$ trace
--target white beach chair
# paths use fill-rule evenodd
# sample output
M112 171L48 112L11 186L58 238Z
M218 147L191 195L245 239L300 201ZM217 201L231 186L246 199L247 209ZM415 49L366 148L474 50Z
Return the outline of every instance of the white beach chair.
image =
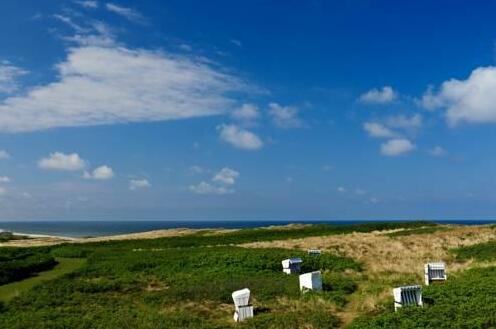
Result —
M431 282L436 281L447 281L446 266L444 262L432 262L424 265L424 274L425 284L429 286Z
M246 289L239 290L232 293L232 297L235 305L235 311L233 319L237 322L242 321L248 318L253 318L253 307L250 303L250 291L247 287Z
M321 250L317 249L310 249L306 252L308 252L308 255L316 256L320 256L321 254Z
M411 305L423 306L422 293L422 289L420 285L412 285L410 286L406 286L398 287L393 289L394 302L395 312L399 308L404 306Z
M301 270L302 259L300 258L290 258L282 261L283 272L287 274L292 274L299 273Z
M322 290L322 283L321 272L319 271L313 271L315 272L311 272L300 275L299 277L300 291L305 292L309 290L320 291Z

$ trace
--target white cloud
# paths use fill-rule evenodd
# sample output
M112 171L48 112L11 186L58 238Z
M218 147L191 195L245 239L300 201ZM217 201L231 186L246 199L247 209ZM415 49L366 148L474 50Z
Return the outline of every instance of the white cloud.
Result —
M82 7L87 8L94 9L98 8L98 3L99 2L90 0L84 1L79 1L75 0L74 2Z
M197 165L193 165L188 168L190 173L195 174L201 174L205 172L207 170L202 167Z
M1 187L0 185L0 196L3 196L7 194L7 189L5 187Z
M23 95L8 98L0 103L0 132L32 131L60 127L67 127L97 125L132 122L140 122L182 119L222 114L235 103L227 94L232 91L244 91L248 88L238 79L212 66L185 56L177 56L161 52L128 49L123 46L116 46L87 40L88 36L81 36L77 41L82 42L83 46L71 48L66 60L56 65L58 72L57 81L36 87ZM99 41L102 36L95 36Z
M234 190L226 187L224 186L215 186L206 182L203 181L196 185L190 185L189 188L191 191L197 194L214 194L221 195L234 193Z
M54 18L66 24L70 27L74 29L76 32L80 33L84 33L88 32L88 29L84 28L81 26L75 23L70 17L58 14L53 15Z
M151 186L150 182L146 179L131 179L129 182L129 189L132 190L136 190L149 188Z
M390 117L386 120L386 124L390 127L398 129L403 129L408 131L412 131L421 128L423 124L423 119L421 115L417 113L409 117L404 115L399 115Z
M145 20L142 14L135 10L130 8L120 6L113 3L107 3L105 8L109 11L121 16L129 20L130 21L137 23L143 23L146 21Z
M414 150L416 147L413 143L408 140L408 139L399 138L397 139L393 139L381 144L381 154L385 155L386 156L397 156L408 153Z
M27 73L27 71L13 65L7 61L0 61L0 94L5 93L12 93L16 91L19 87L18 82L18 78Z
M385 86L380 89L375 88L370 90L363 94L359 97L359 101L369 104L384 104L392 102L397 98L397 93L389 86Z
M38 162L38 166L42 169L50 170L73 171L83 170L87 163L76 153L66 154L59 152L53 152L48 157L40 159Z
M429 154L435 157L442 157L446 155L447 155L448 152L442 147L440 146L435 146L435 147L430 150L429 149Z
M432 110L438 108L446 109L446 119L450 125L455 125L461 122L476 123L496 123L496 67L489 66L487 67L480 67L472 71L469 77L465 80L461 80L453 79L443 82L438 92L434 92L430 87L424 94L420 103L426 108Z
M337 190L339 193L343 193L346 192L346 188L345 188L341 186L337 188Z
M379 138L390 138L396 136L396 133L387 127L380 123L374 122L365 122L363 128L364 126L365 131L372 137Z
M96 168L91 172L89 172L85 171L83 177L89 179L102 180L106 180L110 179L114 177L114 173L112 168L106 165L103 165Z
M226 167L223 167L212 179L212 181L217 182L219 182L226 185L231 185L235 184L236 180L239 176L239 172L230 168Z
M242 42L240 40L234 39L230 39L229 41L233 44L239 47L242 47Z
M210 194L221 195L234 193L235 191L232 187L235 185L236 181L239 176L239 172L233 169L226 167L224 167L217 173L211 179L213 183L208 183L203 181L198 184L189 186L189 189L193 192L197 194Z
M9 177L7 176L0 176L0 183L9 183L11 181Z
M252 104L243 104L242 106L232 112L231 116L235 119L240 121L251 122L257 120L260 116L259 110L257 106Z
M366 191L360 188L356 188L358 189L354 189L356 190L354 191L356 195L365 195L366 193Z
M298 116L298 111L295 107L287 106L282 106L277 103L269 103L269 113L275 125L281 128L286 128L284 129L301 127L303 124L301 120Z
M9 159L11 156L8 152L4 150L0 150L0 160L5 159Z
M232 125L221 125L216 128L220 131L220 138L230 144L238 148L248 150L255 150L260 149L263 145L262 141L255 133L231 124Z

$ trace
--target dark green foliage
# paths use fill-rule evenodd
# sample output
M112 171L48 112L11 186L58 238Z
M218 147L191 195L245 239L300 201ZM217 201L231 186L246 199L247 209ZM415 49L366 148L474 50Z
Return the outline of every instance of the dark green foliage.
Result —
M456 255L456 259L460 260L464 260L473 259L481 261L488 261L496 259L496 241L489 241L491 242L484 243L453 249L452 252Z
M2 248L0 251L0 285L24 279L37 273L43 271L53 268L57 263L53 257L48 253L48 249L34 249L12 248Z
M303 311L292 311L273 313L266 313L258 314L252 319L248 320L240 325L240 328L247 329L269 328L278 329L289 329L312 328L326 329L339 328L340 320L331 312L322 307L317 307L312 309L306 309Z
M438 224L422 221L416 222L376 222L361 224L327 225L329 224L310 225L300 228L274 228L270 229L264 228L245 229L223 234L205 234L209 232L202 232L189 235L146 240L118 241L90 243L84 244L84 246L71 244L59 246L54 248L53 254L58 257L76 257L74 258L86 257L96 247L125 248L137 249L142 248L186 248L206 246L210 246L233 245L251 242L280 240L302 238L312 236L321 236L341 234L356 232L369 232L379 230L387 230L403 228L408 229L430 226L434 227Z
M13 240L21 240L28 239L28 237L27 236L19 235L15 235L11 232L3 231L4 232L0 232L0 242L5 242Z
M342 275L344 270L360 271L360 265L351 259L325 253L317 257L312 257L301 251L281 249L250 249L227 246L211 247L148 249L135 250L136 240L126 243L111 243L94 246L90 250L86 266L74 273L36 287L27 293L11 301L0 316L0 328L189 328L232 328L232 322L218 317L220 305L230 305L227 320L231 318L233 310L231 292L249 286L256 305L276 305L278 298L282 297L296 300L318 298L310 295L301 297L297 275L287 275L282 272L281 260L290 257L303 257L306 270L327 270L324 280L327 290L318 296L342 306L348 294L354 289L354 284ZM338 321L327 309L309 310L307 318L297 317L292 311L284 315L270 309L262 314L247 328L278 328L290 322L289 328L295 328L304 323L313 323L316 328L336 328ZM70 256L79 247L85 246L73 245L53 250ZM200 312L196 306L187 312L184 305L214 305Z
M424 299L430 303L423 308L409 307L395 313L392 308L392 304L389 312L372 318L364 317L354 322L349 328L356 329L394 328L403 329L432 328L459 329L496 328L496 322L496 276L496 268L482 268L469 270L455 279L451 279L445 285L433 285L424 288Z

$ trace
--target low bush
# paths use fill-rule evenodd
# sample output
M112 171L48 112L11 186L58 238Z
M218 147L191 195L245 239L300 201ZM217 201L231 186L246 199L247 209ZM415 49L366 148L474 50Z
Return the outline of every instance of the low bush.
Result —
M391 299L391 307L388 312L377 316L365 316L353 322L349 329L377 329L381 328L414 329L420 328L463 329L492 328L496 327L496 314L494 310L496 306L496 268L480 268L468 270L461 275L442 284L425 287L423 293L425 300L430 302L422 308L418 307L406 307L397 312L393 311Z
M55 259L49 254L47 249L31 249L33 250L18 248L2 248L0 251L0 285L24 279L37 273L43 271L53 268L57 263Z

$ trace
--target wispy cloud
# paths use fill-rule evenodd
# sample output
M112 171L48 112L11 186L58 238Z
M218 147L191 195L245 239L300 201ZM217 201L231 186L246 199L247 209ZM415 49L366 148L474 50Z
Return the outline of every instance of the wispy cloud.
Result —
M190 185L189 188L191 191L197 194L212 194L221 195L234 193L236 191L232 188L236 183L236 181L241 174L237 171L228 167L224 167L217 173L211 178L211 183L203 181L195 185Z
M226 125L225 124L217 127L220 133L220 137L221 139L237 148L248 150L255 150L259 149L263 147L263 142L256 134L252 132L232 124Z
M54 18L64 23L73 29L78 33L87 33L89 30L74 22L71 17L62 15L60 14L57 14L53 15Z
M203 181L196 185L190 185L189 188L191 191L197 194L214 194L221 195L234 193L234 190L226 187L224 186L216 186L211 184L204 181Z
M74 4L75 3L79 5L84 8L94 9L98 8L99 5L97 1L87 0L86 1L82 1L74 0Z
M370 90L363 94L359 97L359 101L363 103L370 104L385 104L393 102L397 97L397 93L389 86L385 86L380 89L375 88Z
M363 126L364 130L372 137L377 138L390 138L396 136L395 132L384 125L380 123L376 122L365 122Z
M148 179L131 179L129 182L129 189L133 191L137 190L146 189L151 187L151 185Z
M243 47L241 46L243 45L241 41L237 39L230 39L229 41L233 44L239 47Z
M11 158L11 156L8 152L4 150L0 150L0 160L2 160Z
M8 61L0 61L0 94L4 93L6 94L15 92L19 88L18 80L21 76L27 73L24 69L17 67L13 65Z
M131 8L121 6L114 3L107 3L105 6L107 10L123 17L129 20L130 21L137 23L145 23L146 21L143 15L138 11Z
M233 119L239 121L243 123L249 123L247 124L253 123L260 118L260 114L259 109L256 105L247 103L245 104L244 104L240 107L234 110L231 115Z
M226 185L234 185L239 175L239 172L230 168L226 167L225 167L221 169L221 171L216 174L212 179L212 181L217 182L219 182Z
M235 103L227 94L232 91L245 91L248 87L237 78L200 61L167 53L140 49L136 50L123 47L91 44L70 48L67 59L56 65L59 77L56 81L33 88L24 95L6 98L0 105L0 131L7 132L33 131L59 127L70 127L122 123L185 119L190 118L222 114ZM4 84L9 91L12 87L12 83L8 78Z
M416 146L410 140L402 138L397 138L399 139L392 139L382 144L381 145L381 154L387 156L397 156L401 155L406 154L414 150L415 150Z
M279 104L274 102L269 104L269 113L274 123L278 127L287 129L291 128L295 128L302 127L303 123L298 114L298 110L296 107L288 106L282 106Z
M86 165L86 161L81 158L78 153L65 154L61 152L54 152L48 156L39 160L38 163L39 168L47 170L73 171L78 171L84 169Z
M437 157L443 157L447 155L448 153L443 147L439 146L436 146L429 150L429 154L432 156Z
M114 177L114 172L112 168L106 165L103 165L96 168L92 171L85 171L83 175L83 177L87 179L102 180L108 180Z

